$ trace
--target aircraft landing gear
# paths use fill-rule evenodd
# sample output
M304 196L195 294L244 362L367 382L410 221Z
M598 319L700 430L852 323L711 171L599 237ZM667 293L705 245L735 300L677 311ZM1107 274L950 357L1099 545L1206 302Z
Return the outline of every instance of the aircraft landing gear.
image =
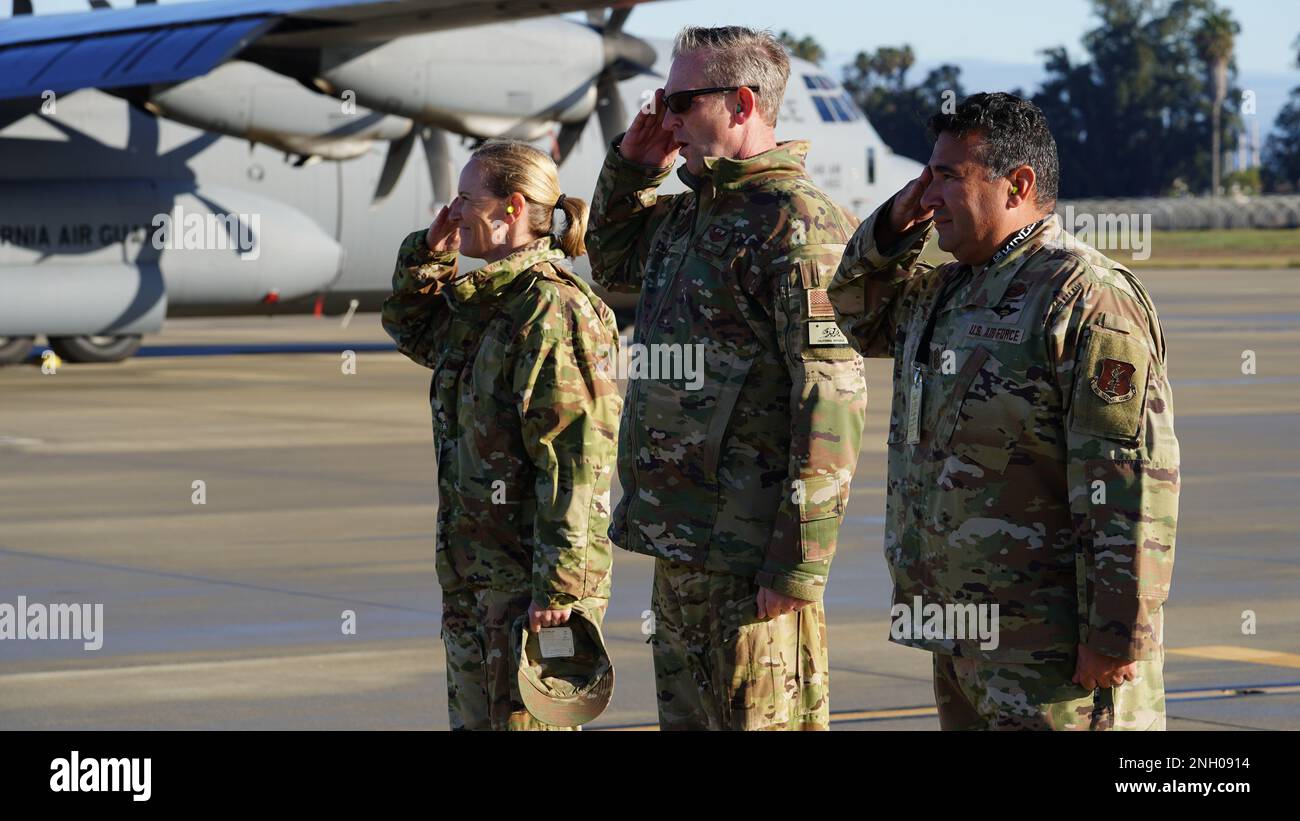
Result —
M0 336L0 365L15 364L24 360L32 349L34 336Z
M102 363L122 361L132 356L141 347L141 335L99 336L85 335L78 336L48 337L50 348L65 361L79 363Z

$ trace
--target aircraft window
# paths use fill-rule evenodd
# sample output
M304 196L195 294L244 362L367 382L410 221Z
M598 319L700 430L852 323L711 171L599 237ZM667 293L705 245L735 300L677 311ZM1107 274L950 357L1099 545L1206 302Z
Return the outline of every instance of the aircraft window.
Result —
M845 109L844 109L840 100L834 97L828 97L827 101L836 115L837 120L846 122L852 119Z
M834 122L835 118L825 100L820 95L811 95L814 103L822 120L826 122Z
M825 89L830 90L834 88L834 82L829 78L823 75L819 78L822 83L822 88Z
M855 120L861 117L861 115L857 107L847 93L844 93L840 98L844 108L848 113L850 119Z
M803 79L807 88L810 89L815 89L819 87L816 81L816 78L810 75L803 75Z

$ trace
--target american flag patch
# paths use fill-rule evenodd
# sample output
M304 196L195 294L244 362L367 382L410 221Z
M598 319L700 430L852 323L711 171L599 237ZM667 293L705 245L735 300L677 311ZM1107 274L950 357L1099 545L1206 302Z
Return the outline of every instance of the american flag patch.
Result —
M834 318L835 312L825 288L813 288L806 291L806 295L809 318L823 317Z

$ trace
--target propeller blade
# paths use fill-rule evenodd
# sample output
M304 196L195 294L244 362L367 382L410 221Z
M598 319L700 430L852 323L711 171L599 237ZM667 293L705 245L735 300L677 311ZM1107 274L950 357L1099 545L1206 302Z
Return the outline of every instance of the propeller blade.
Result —
M614 34L621 33L622 29L632 10L630 6L613 10L605 24L605 30L606 34Z
M613 73L607 69L601 73L597 83L597 112L604 141L608 143L627 129L629 122L618 88L617 81Z
M580 122L563 124L556 139L558 157L556 161L557 165L562 165L564 161L577 143L585 129L587 124L587 118Z
M625 33L622 29L631 12L631 8L619 8L612 13L607 24L601 31L604 46L606 69L614 71L618 80L627 80L643 74L658 76L652 69L658 57L655 48L644 40L631 34Z
M618 83L644 74L658 76L653 69L658 54L648 42L622 31L633 9L629 6L611 9L608 15L603 11L587 10L588 24L601 34L606 65L596 78L597 97L596 110L604 140L608 142L625 130L629 121L618 88ZM557 163L562 162L579 140L586 126L585 122L563 124L556 139Z
M413 129L406 135L390 144L376 189L372 199L371 207L379 205L390 195L400 177L415 140L417 130Z
M421 138L427 162L434 199L438 202L449 204L453 197L453 166L447 134L443 129L432 127L424 127L421 131Z

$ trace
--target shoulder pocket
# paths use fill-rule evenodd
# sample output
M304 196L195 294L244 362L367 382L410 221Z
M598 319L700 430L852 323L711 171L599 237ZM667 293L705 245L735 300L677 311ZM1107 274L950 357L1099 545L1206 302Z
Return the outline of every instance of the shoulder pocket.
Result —
M1133 443L1138 440L1145 401L1150 362L1150 354L1144 342L1127 332L1129 323L1121 317L1108 317L1103 315L1087 327L1087 334L1076 362L1071 410L1070 429L1077 433Z
M858 355L839 326L833 306L827 293L827 287L835 274L835 267L814 258L795 262L792 274L784 285L787 291L784 297L787 303L787 313L791 320L786 330L787 349L792 353L798 350L801 360L854 360Z

